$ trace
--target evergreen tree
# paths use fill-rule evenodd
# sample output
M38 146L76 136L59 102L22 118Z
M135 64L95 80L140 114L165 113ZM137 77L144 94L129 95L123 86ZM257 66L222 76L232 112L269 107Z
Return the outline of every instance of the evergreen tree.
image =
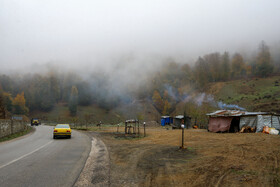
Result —
M206 70L210 73L210 77L207 79L211 82L213 82L220 81L222 77L221 59L221 57L220 53L219 53L215 52L217 53L212 53L204 56L204 59L208 66L208 70Z
M222 72L222 80L226 81L227 80L229 79L230 73L230 63L229 54L228 52L224 52L224 54L222 56L222 68L221 66Z
M0 92L0 119L5 119L6 115L6 111L5 107L3 94Z
M208 64L206 62L203 58L199 57L195 65L194 76L197 84L202 90L210 80L211 78L209 77L211 77Z
M3 97L4 103L6 110L9 110L7 111L12 112L13 106L13 102L12 104L13 100L11 94L7 93L8 92L4 92L2 93Z
M161 112L163 109L163 103L164 105L162 98L160 94L157 90L155 90L152 98L154 104L157 109Z
M273 71L273 66L271 56L269 49L269 48L265 43L263 40L260 44L259 48L259 52L257 57L256 66L256 73L258 76L265 77L269 76Z
M76 86L72 86L70 97L68 105L69 110L71 115L74 116L75 116L77 112L78 98L78 90Z

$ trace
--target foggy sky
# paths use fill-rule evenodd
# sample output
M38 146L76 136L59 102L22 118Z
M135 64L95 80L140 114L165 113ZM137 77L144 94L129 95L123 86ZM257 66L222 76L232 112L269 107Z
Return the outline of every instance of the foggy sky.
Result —
M143 64L159 63L164 58L171 57L179 61L188 61L195 60L200 55L212 52L247 50L255 50L262 39L268 44L273 45L280 42L280 0L274 0L140 0L29 0L0 0L0 65L2 70L10 68L14 69L49 63L70 68L82 68L93 69L102 67L112 69L122 60L132 63L138 68Z

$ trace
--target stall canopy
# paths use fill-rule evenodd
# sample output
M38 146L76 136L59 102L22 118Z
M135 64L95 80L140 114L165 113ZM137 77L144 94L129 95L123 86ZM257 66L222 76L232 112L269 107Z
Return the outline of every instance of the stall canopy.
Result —
M206 114L210 117L209 118L208 130L212 132L230 132L230 130L233 130L234 132L239 131L243 127L247 126L252 127L256 127L256 132L260 132L262 131L264 126L272 127L278 130L280 130L280 116L274 113L264 112L250 112L231 110L219 110L217 111L212 113Z
M260 132L262 131L264 126L266 126L274 128L278 130L280 130L280 126L279 121L280 120L279 115L267 114L259 114L251 115L253 114L248 114L240 117L240 122L239 127L240 129L244 126L256 127L256 132Z

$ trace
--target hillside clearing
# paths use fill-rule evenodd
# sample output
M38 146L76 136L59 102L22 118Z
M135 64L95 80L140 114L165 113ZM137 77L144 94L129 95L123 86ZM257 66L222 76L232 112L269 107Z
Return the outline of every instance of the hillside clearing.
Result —
M280 76L273 76L275 77L263 78L254 78L246 80L239 80L220 83L212 83L209 89L209 94L212 94L217 101L221 101L227 104L236 104L242 107L246 108L247 111L253 111L276 112L280 113L280 89L279 84L280 80Z

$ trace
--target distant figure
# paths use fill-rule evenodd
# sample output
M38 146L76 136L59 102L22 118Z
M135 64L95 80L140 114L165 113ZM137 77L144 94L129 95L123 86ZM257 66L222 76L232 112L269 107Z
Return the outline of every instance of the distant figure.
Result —
M101 120L97 125L97 127L99 127L100 129L102 122L101 124Z

